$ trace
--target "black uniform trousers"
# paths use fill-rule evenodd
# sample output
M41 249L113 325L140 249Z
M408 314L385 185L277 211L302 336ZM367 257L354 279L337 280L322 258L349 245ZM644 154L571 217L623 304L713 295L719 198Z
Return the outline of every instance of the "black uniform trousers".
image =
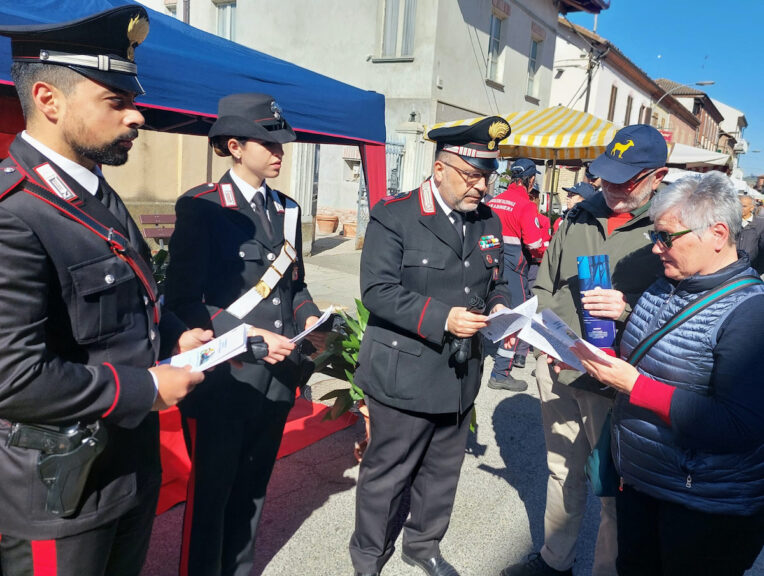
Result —
M180 576L249 576L253 565L255 549L255 536L262 513L267 487L275 462L284 428L291 405L286 402L273 402L258 393L256 402L248 396L247 405L252 408L250 418L232 417L224 411L209 411L204 417L183 419L192 465L184 520L180 572Z
M380 571L394 551L393 533L393 521L398 512L404 490L411 480L411 499L410 514L403 528L403 551L407 556L417 559L427 559L439 555L439 544L447 531L466 447L472 406L462 414L430 414L407 411L388 406L367 395L366 400L369 409L370 429L370 440L361 463L357 487L356 528L350 543L350 554L355 570L370 573Z
M95 529L71 536L50 540L31 541L4 535L0 540L0 576L139 576L148 551L159 490L155 490L152 498L147 498L124 515Z

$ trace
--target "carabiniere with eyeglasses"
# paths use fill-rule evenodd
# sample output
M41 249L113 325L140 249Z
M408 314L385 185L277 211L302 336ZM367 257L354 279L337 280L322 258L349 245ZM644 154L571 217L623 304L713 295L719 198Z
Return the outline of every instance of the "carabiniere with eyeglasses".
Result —
M478 183L481 179L485 179L486 185L489 186L493 184L499 176L497 171L486 172L480 171L467 171L457 167L450 163L440 160L442 164L446 165L455 170L464 178L465 182L468 186L473 186Z

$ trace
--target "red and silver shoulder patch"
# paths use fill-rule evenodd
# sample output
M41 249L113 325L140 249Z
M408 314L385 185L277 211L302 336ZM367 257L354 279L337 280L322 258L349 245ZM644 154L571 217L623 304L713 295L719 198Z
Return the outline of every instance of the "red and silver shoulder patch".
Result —
M210 193L218 191L218 185L214 183L208 183L205 185L200 186L190 191L193 192L196 190L201 189L201 191L192 195L195 198L199 198Z
M426 180L419 188L420 206L422 215L432 215L436 214L435 201L430 181Z
M47 184L49 189L60 198L70 203L76 203L80 198L71 189L49 163L45 163L38 166L34 169L40 178Z
M231 183L224 183L219 186L220 196L221 202L224 207L231 208L238 208L233 187Z

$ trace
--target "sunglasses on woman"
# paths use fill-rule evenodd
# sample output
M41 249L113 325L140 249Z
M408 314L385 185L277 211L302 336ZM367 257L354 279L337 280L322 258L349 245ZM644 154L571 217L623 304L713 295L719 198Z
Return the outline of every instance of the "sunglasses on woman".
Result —
M671 248L673 243L673 239L694 231L691 229L671 233L663 230L658 231L654 230L649 232L650 241L654 244L659 243L667 249Z

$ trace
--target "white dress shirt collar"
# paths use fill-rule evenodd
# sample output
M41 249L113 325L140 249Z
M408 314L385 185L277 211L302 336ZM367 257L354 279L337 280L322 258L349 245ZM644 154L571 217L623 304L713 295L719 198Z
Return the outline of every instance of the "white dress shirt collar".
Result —
M21 133L21 138L67 173L72 178L92 195L95 195L99 186L98 174L71 160L54 151L37 140L28 134L26 130ZM100 172L100 168L96 168L96 172Z
M230 177L242 193L247 202L251 204L254 200L255 194L259 193L262 194L264 200L266 200L265 194L266 192L266 186L265 179L259 188L256 188L246 182L236 174L234 170L230 168L229 173Z

